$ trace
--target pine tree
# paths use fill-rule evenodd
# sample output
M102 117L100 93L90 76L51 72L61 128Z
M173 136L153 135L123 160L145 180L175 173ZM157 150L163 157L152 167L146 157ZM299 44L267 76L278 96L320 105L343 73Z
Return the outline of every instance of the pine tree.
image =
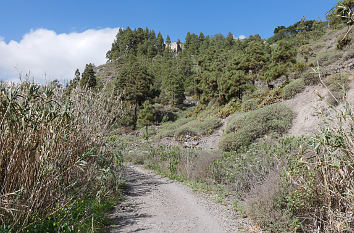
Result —
M231 48L234 44L234 35L230 32L229 32L226 38L226 43L229 48Z
M76 87L80 82L80 74L81 76L79 69L76 69L75 74L75 76L73 80L70 80L70 84L69 85L71 89L77 88Z
M178 53L182 51L181 42L178 38L177 43L177 51L176 52Z
M156 47L158 54L162 54L165 48L164 40L161 33L159 31L156 42Z
M204 41L205 37L203 33L204 32L200 32L199 37L199 39L202 43Z
M166 42L167 47L170 47L171 43L171 40L169 35L167 35L166 39L165 43Z
M145 127L146 133L146 137L149 137L148 128L150 126L153 124L155 117L155 111L149 100L148 100L144 102L143 107L139 112L137 123L140 126Z
M135 129L137 121L137 115L139 107L147 100L153 97L151 90L153 83L153 77L148 71L147 67L144 61L139 60L134 56L130 56L127 62L123 64L119 71L117 75L116 82L116 88L121 95L122 100L125 101L130 102L132 106L134 106L133 120L134 128Z
M189 32L187 32L187 34L185 38L185 42L184 46L186 50L188 50L190 46L192 41L190 40L192 40L191 33Z
M97 83L94 68L94 66L91 62L90 64L86 64L86 66L84 72L82 73L82 77L80 81L80 86L83 88L87 88L87 89L95 87Z
M161 90L160 97L164 102L169 104L176 105L183 103L184 99L185 99L184 92L184 78L182 74L182 70L180 70L179 71L177 63L173 60L176 58L171 58L165 62L162 67L161 78Z

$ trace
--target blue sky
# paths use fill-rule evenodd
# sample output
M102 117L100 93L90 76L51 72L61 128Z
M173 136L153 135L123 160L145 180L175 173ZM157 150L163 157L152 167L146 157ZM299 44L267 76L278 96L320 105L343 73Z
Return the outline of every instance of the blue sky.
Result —
M131 0L127 1L115 0L59 0L0 0L0 80L16 80L18 76L29 72L38 79L71 79L76 68L82 69L86 63L92 62L98 65L105 62L105 53L109 48L119 27L148 27L162 33L165 38L168 33L173 41L179 39L183 41L187 32L193 32L198 34L202 31L206 36L221 33L225 35L230 32L236 36L258 34L265 38L272 36L275 27L281 25L288 26L298 21L304 16L308 19L325 19L325 14L336 4L336 0L255 0L251 1L225 0L212 1L208 0L201 1L185 0L173 1L149 0Z
M279 25L290 25L300 20L303 15L309 19L324 18L325 13L338 1L330 0L257 0L249 1L227 0L212 1L208 0L201 1L185 0L173 1L149 0L131 0L127 1L117 0L103 0L97 1L89 0L1 0L0 17L0 36L5 37L5 41L18 40L31 29L42 28L50 29L60 33L67 33L75 31L83 31L87 29L128 26L135 27L148 27L162 32L164 36L168 33L173 40L179 39L183 40L187 31L199 33L201 31L209 35L220 33L226 34L230 32L236 35L249 35L258 33L263 37L271 36L274 28Z

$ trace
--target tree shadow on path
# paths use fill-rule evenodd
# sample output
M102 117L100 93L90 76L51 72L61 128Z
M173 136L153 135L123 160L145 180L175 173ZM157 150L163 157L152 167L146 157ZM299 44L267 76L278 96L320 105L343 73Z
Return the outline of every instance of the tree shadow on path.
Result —
M171 183L168 179L162 178L150 173L144 172L146 171L141 171L129 166L127 166L126 170L124 175L127 181L127 183L124 189L124 195L127 199L115 208L114 212L110 215L111 221L111 226L109 232L113 233L130 232L136 232L147 231L149 230L148 226L144 226L143 228L139 228L136 226L138 222L144 219L153 217L152 215L145 213L141 206L144 203L139 203L139 198L150 194L152 190L158 188L158 186L166 184Z

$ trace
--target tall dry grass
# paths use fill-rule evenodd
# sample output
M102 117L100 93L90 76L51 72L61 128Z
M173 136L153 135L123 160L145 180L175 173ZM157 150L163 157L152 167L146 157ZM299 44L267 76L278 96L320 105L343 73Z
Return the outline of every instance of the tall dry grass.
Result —
M17 85L6 85L0 82L0 225L5 226L8 231L21 231L33 222L33 215L43 218L53 214L73 201L80 198L97 197L102 197L115 191L120 174L119 154L113 152L111 148L102 139L108 125L113 122L114 117L119 117L120 107L112 108L114 100L93 92L75 89L70 97L65 97L63 90L53 85L41 86L27 81Z

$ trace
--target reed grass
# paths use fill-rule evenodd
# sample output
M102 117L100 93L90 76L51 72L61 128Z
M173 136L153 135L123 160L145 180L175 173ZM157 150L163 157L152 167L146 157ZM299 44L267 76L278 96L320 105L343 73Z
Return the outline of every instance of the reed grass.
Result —
M6 226L7 232L21 232L38 221L52 215L79 198L101 198L111 194L116 190L120 175L121 166L119 153L115 153L102 139L108 124L112 123L113 115L118 114L119 107L112 111L112 102L104 101L105 97L93 92L75 89L69 97L64 95L64 91L56 86L50 85L40 85L28 82L18 84L6 85L0 82L0 226ZM38 216L37 220L33 220L33 216Z

